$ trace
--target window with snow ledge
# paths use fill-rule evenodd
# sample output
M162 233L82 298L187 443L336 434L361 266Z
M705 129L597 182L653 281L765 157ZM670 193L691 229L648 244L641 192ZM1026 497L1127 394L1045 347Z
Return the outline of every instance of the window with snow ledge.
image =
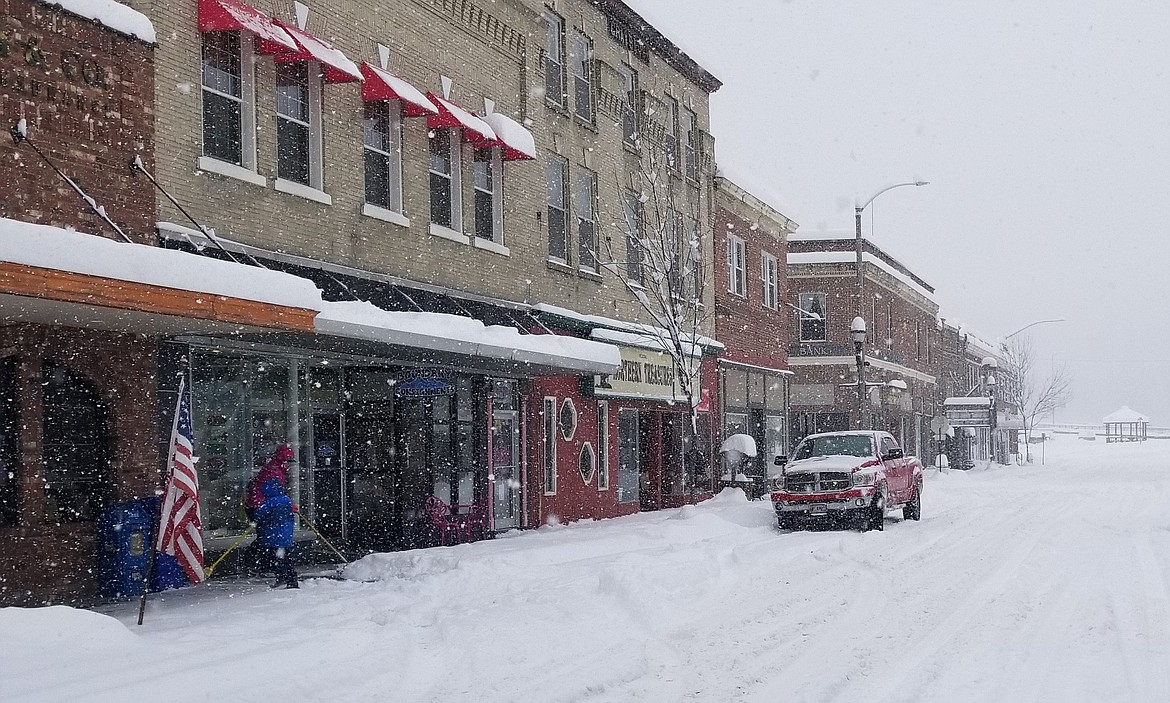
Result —
M544 51L545 85L545 94L547 101L563 108L566 107L565 76L564 23L561 17L551 12L547 11L542 13L542 17L546 30L546 45Z
M460 171L460 150L459 131L454 129L436 128L429 131L429 161L430 207L432 224L457 232L462 231L462 213Z
M252 172L256 171L254 99L255 90L254 69L254 53L244 50L240 31L222 31L202 33L202 73L201 82L203 161L214 160ZM213 163L206 170L218 170Z
M501 149L496 147L474 149L472 168L474 195L475 237L480 240L504 246L502 215L503 211L502 194L502 162Z
M281 180L321 191L323 186L322 168L322 76L318 62L313 61L298 61L277 64L276 110L277 114L277 165L278 187ZM290 193L301 194L297 188L290 189Z
M597 174L584 167L578 167L576 197L579 250L578 263L581 270L593 273L599 272L597 213Z
M697 116L693 110L683 108L681 115L681 139L684 153L683 162L686 178L693 181L697 181L699 172L699 160Z
M626 277L632 284L643 285L643 259L644 223L643 204L638 194L628 191L625 195L623 228L626 233Z
M827 340L827 296L823 293L801 293L799 297L800 319L800 342L822 342Z
M395 213L402 213L402 104L396 100L365 101L364 133L365 203Z
M547 208L549 251L549 258L551 262L569 265L568 251L569 247L568 222L569 209L568 194L568 165L566 160L557 156L551 156L547 166Z
M734 235L727 235L728 290L731 294L746 298L746 246L744 240Z
M637 148L639 136L638 131L637 97L638 91L638 74L633 68L623 63L618 70L622 78L624 91L622 107L623 142L625 146Z
M666 162L668 167L672 170L679 171L679 123L678 119L679 109L677 99L666 95L664 99L665 111L664 119L665 134L664 138Z
M573 83L574 103L574 111L576 115L589 124L594 124L593 55L593 45L591 39L584 33L579 30L574 29L572 33L570 63Z

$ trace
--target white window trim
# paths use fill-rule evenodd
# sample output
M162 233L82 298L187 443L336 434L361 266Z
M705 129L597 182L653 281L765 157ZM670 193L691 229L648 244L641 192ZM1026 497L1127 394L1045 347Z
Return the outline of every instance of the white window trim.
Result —
M566 44L563 18L551 12L542 12L541 14L546 24L546 37L545 56L551 58L551 63L558 67L561 80L561 95L554 98L547 95L547 76L542 77L546 91L545 100L561 108L567 107L567 100L566 79L567 73L565 65L566 61ZM547 50L548 33L555 29L557 36L558 56L552 57Z
M389 186L391 190L391 200L397 202L398 208L387 208L381 205L367 204L380 210L398 213L404 212L402 140L402 108L400 100L386 100L387 108L390 152L366 145L363 138L363 151L368 150L385 157L389 164ZM409 220L406 220L406 226L409 226Z
M429 226L429 233L434 236L453 241L466 245L470 244L471 238L462 233L447 227L432 222Z
M584 210L581 203L577 203L577 214L575 220L576 227L575 229L578 258L578 270L585 273L599 274L601 270L600 236L598 216L599 200L599 181L597 173L584 167L578 167L578 178L584 176L590 179L590 196L589 210L591 214L589 218L585 218L582 214ZM591 223L593 232L593 240L592 244L594 267L590 267L583 264L580 259L581 243L580 239L581 225L586 222ZM575 193L580 188L573 188Z
M763 285L763 306L768 309L776 310L778 306L778 261L775 256L767 252L761 252L761 278Z
M593 80L592 62L594 50L592 38L582 30L574 28L570 40L572 44L571 53L574 58L579 48L577 39L583 40L584 46L584 54L581 58L581 63L583 75L578 76L572 69L568 73L570 78L573 82L572 90L573 98L573 114L578 118L590 124L596 123L596 87ZM589 116L583 115L577 102L576 80L582 80L588 87L588 106Z
M475 237L473 243L475 247L487 251L504 256L511 256L510 248L504 245L477 237Z
M241 164L236 164L205 155L199 157L198 165L200 169L263 186L268 185L265 177L257 174L257 150L255 116L256 112L255 93L255 68L256 60L254 52L248 50L249 43L245 32L241 32L240 41L241 119ZM203 85L202 74L200 80L200 150L203 150L202 138L203 124L202 96L204 92L210 92L234 100L234 96L227 95Z
M574 402L571 398L566 397L562 402L560 408L558 408L557 425L559 436L563 438L566 442L570 442L574 440L579 423L579 414ZM572 427L569 434L565 435L560 424L560 412L567 406L572 413L573 419Z
M548 254L548 260L556 264L570 267L572 243L576 239L572 236L571 197L572 186L568 164L566 160L558 156L553 156L554 162L560 165L562 204L561 208L553 207L549 202L546 193L546 211L553 208L564 214L565 239L564 246L566 256L562 258ZM546 244L551 247L551 217L546 223Z
M747 298L746 263L746 242L738 236L729 234L727 239L728 255L728 293L743 298ZM735 290L738 283L740 290Z
M588 478L582 477L583 483L587 486L591 484L596 477L598 471L597 452L590 441L585 441L582 445L577 455L578 471L577 473L580 474L580 456L586 451L590 453L591 461L590 472Z
M503 253L507 251L504 239L503 214L503 170L502 149L498 147L491 147L491 175L492 189L490 193L492 197L492 239L488 240L480 237L475 233L476 246L498 253ZM481 189L473 184L473 190L480 192L490 192ZM480 243L494 245L496 246L484 246Z
M609 480L609 406L607 400L598 401L598 445L596 453L596 474L598 491L610 491Z
M402 213L367 203L363 204L361 215L408 228L411 226L410 219Z
M327 206L332 205L332 199L330 195L318 189L293 181L276 177L274 181L274 190L313 201Z
M804 319L803 314L797 310L797 341L801 343L810 343L827 342L829 337L828 316L829 297L825 292L815 291L805 291L797 294L797 301L801 309L804 309L802 297L806 295L816 295L823 296L825 301L824 307L822 312L825 325L824 337L821 339L811 340L806 340L803 338L801 321Z
M448 227L431 222L431 233L441 237L446 235L435 230L456 234L465 244L470 242L462 232L463 228L462 176L462 153L461 130L456 128L447 128L450 141L449 152L450 174L444 174L429 168L429 153L428 157L428 173L449 178L451 185L451 226Z
M545 396L543 400L542 437L542 488L544 496L555 496L557 492L557 443L560 437L559 418L557 412L556 396ZM550 457L546 455L550 444L549 439L550 431L552 436L551 449L551 475L545 470L550 464ZM551 417L551 427L549 423Z
M197 161L197 166L199 170L242 181L267 188L268 182L266 177L252 170L208 156L200 156Z

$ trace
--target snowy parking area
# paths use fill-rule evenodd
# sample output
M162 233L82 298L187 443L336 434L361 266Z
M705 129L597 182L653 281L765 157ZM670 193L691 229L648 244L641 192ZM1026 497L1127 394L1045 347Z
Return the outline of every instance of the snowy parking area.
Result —
M472 545L372 556L350 568L348 581L309 579L298 592L245 583L218 583L152 599L144 627L135 627L136 602L93 612L62 608L0 610L0 701L535 701L1170 701L1170 440L1113 446L1063 437L1047 448L1047 464L929 475L921 523L890 515L884 532L776 532L769 502L750 502L731 492L700 506L540 530Z

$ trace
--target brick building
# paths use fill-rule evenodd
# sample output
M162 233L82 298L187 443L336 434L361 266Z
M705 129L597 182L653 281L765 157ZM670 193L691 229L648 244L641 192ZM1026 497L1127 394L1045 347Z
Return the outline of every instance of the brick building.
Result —
M1018 435L1023 428L1023 419L1017 405L1019 381L1001 345L990 343L958 321L939 316L939 402L950 428L940 447L953 467L970 467L976 462L995 461L1003 464L1019 452Z
M797 229L796 223L725 176L716 177L715 253L716 269L714 278L716 334L727 349L719 360L723 437L742 432L754 436L759 452L747 475L762 488L773 457L788 453L788 390L789 382L788 355L794 332L788 305L787 240Z
M863 283L859 292L854 238L850 234L817 233L790 237L788 259L789 303L797 309L793 314L797 336L789 350L789 363L795 374L791 394L792 441L815 432L849 429L859 427L856 361L850 331L851 320L860 315L866 321L869 336L865 347L867 396L862 425L891 432L907 450L927 460L933 455L929 441L930 422L937 413L938 354L937 305L933 299L933 286L870 241L864 241Z
M398 0L375 7L358 1L204 0L188 4L131 0L166 38L156 51L157 177L194 221L163 198L156 211L160 241L167 247L216 253L199 228L214 228L227 252L313 280L331 303L369 302L389 313L415 315L409 328L388 333L368 320L318 318L317 335L173 335L160 346L164 365L187 360L194 390L194 421L204 460L205 539L212 550L225 546L244 530L237 499L254 468L279 441L294 445L301 469L290 489L318 528L356 551L433 544L435 534L422 504L431 496L499 531L561 519L611 516L683 502L709 489L677 461L683 450L669 430L680 413L672 384L642 383L601 391L618 362L566 352L571 336L620 346L621 362L663 366L662 354L645 339L646 314L628 288L604 264L627 260L629 212L639 209L636 176L652 157L668 164L673 221L695 233L710 232L712 145L708 134L708 96L720 83L621 2L506 0L489 3ZM443 343L443 332L472 321L518 333L535 352L524 357L505 345ZM702 387L714 396L713 359L703 362ZM699 236L705 261L711 261L710 237Z

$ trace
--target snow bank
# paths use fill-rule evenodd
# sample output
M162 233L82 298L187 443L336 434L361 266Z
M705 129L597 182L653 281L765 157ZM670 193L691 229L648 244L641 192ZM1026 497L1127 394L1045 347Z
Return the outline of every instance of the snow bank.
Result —
M0 261L175 289L313 310L322 306L321 293L311 281L289 274L157 247L123 242L55 227L0 218Z
M59 7L74 14L94 21L114 30L153 44L157 42L154 26L145 15L115 0L42 0L45 4Z

